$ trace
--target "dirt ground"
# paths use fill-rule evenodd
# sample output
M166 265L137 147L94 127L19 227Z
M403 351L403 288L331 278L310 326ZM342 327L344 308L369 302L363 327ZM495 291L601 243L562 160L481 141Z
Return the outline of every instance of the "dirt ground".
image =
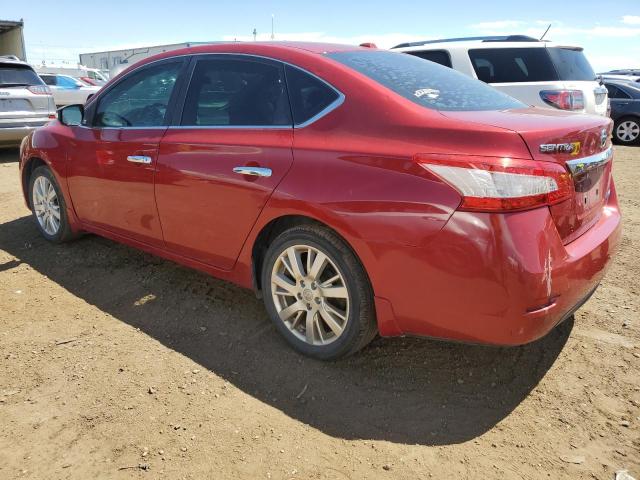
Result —
M16 150L0 154L0 479L180 478L207 479L427 479L591 479L612 479L619 469L640 478L640 161L640 148L617 148L615 175L624 216L624 239L614 265L594 297L570 320L533 345L508 349L450 344L420 339L378 339L361 353L344 361L323 364L292 353L271 325L260 301L247 291L93 235L62 246L49 245L39 235L19 192Z

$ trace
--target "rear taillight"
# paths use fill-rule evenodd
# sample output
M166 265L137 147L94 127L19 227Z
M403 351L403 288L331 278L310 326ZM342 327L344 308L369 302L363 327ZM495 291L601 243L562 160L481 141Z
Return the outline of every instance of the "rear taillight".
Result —
M50 95L51 91L49 87L44 85L33 85L26 88L31 92L31 93L41 95Z
M471 211L509 211L529 209L558 203L568 199L573 195L573 185L569 172L562 166L555 163L506 158L456 155L420 154L414 158L419 164L458 191L463 198L459 209Z
M543 101L549 105L564 110L584 110L584 99L583 92L579 90L544 90L540 92L540 96Z

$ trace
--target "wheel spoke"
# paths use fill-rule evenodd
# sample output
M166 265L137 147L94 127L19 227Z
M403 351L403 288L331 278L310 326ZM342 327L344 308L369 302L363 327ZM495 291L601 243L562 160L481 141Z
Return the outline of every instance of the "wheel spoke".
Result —
M317 252L317 253L309 270L308 276L312 279L315 280L319 278L327 263L327 256L321 252Z
M343 320L346 320L346 313L339 310L327 302L324 302L324 307L327 311L329 313L338 317Z
M279 273L273 276L272 281L275 285L285 292L280 292L276 291L275 294L283 293L289 296L296 296L297 291L296 290L296 284L291 283L283 274Z
M294 247L287 248L287 257L289 261L289 266L292 273L295 279L298 280L304 277L304 268L299 254Z
M56 206L51 209L51 212L53 216L55 219L60 220L60 214L59 207Z
M328 288L321 288L321 293L324 297L331 298L341 298L348 299L348 290L344 287L330 287Z
M286 322L292 315L299 311L304 310L305 306L300 302L296 302L281 310L279 313L280 318L284 321Z
M334 333L337 336L341 335L343 328L322 305L319 310L321 316L324 321Z

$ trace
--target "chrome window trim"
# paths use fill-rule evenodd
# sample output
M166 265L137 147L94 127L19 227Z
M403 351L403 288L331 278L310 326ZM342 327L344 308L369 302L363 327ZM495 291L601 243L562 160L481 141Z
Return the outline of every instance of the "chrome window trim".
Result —
M260 55L243 53L219 52L205 52L201 53L193 53L171 56L149 62L134 68L125 75L128 76L140 69L159 62L186 57L191 58L210 55L223 55L242 56L268 60L295 68L319 80L333 90L338 94L338 98L328 105L322 110L312 117L304 122L297 124L294 121L291 126L275 125L235 126L224 125L218 126L194 126L172 125L165 125L150 127L104 127L82 126L86 128L105 130L104 129L124 130L127 129L153 129L157 128L180 129L275 129L284 130L304 128L314 123L330 113L342 105L347 97L341 91L325 80L311 72L299 66L280 59ZM102 95L94 95L91 100L96 100ZM114 86L125 78L123 77ZM107 93L113 86L106 90Z
M573 175L578 175L599 167L605 164L611 160L613 155L613 146L608 146L610 147L601 152L585 157L568 161L565 163Z

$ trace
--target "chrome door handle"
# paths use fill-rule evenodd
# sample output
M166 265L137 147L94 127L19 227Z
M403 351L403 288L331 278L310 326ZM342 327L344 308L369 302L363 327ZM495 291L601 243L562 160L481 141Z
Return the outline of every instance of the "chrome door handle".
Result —
M272 170L268 168L258 167L236 167L232 169L234 173L251 176L266 177L270 177L272 174Z
M150 164L153 162L152 161L151 157L147 156L137 155L133 155L131 156L127 156L127 161L134 163L146 164Z

